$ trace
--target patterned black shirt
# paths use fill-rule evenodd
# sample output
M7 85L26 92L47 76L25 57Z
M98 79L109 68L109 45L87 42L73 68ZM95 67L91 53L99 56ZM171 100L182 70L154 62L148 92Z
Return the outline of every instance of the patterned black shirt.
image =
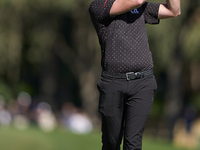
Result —
M94 26L96 30L101 48L102 59L101 60L102 69L106 71L120 73L124 73L133 71L134 72L147 70L153 68L153 64L152 57L151 53L149 49L148 39L146 31L145 23L152 24L159 24L158 16L159 4L155 3L149 3L147 2L137 9L135 9L126 13L112 17L110 15L110 10L115 0L94 0L91 4L89 8L89 12Z

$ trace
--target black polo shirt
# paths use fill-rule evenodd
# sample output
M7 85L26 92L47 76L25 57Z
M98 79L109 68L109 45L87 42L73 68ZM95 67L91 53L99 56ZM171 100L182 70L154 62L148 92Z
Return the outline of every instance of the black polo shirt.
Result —
M102 69L106 71L119 73L134 72L147 70L153 68L153 64L152 57L151 53L149 49L148 39L146 31L145 23L152 24L159 24L158 16L159 4L155 3L150 3L146 2L139 8L120 15L115 16L111 17L110 12L112 5L115 0L94 0L91 4L89 8L90 16L91 14L91 19L96 30L101 48L102 59L101 60Z

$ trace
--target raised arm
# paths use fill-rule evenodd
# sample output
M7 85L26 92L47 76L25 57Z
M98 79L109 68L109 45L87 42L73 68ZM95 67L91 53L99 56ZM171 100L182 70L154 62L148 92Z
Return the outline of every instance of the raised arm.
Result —
M175 17L179 16L181 13L180 0L166 0L166 4L161 4L159 9L158 18L159 19L163 19Z
M121 14L137 8L141 6L145 1L146 3L146 0L116 0L113 4L110 11L110 15L112 16Z

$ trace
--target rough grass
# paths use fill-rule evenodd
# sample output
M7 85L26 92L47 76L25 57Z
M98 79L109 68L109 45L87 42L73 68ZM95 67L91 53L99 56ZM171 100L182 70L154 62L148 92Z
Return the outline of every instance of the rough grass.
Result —
M10 127L8 128L4 128L0 126L0 144L1 150L100 150L101 148L101 133L97 132L94 132L90 134L86 135L78 135L70 133L70 132L63 129L58 129L52 132L47 133L42 131L37 128L30 128L26 130L18 130L14 128ZM168 142L145 137L143 143L143 150L184 150L173 147L173 145Z

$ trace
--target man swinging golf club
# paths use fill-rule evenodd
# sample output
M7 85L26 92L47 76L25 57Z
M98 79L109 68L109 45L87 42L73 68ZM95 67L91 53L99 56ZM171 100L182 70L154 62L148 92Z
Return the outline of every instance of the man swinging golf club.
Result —
M101 58L102 74L97 86L100 94L99 101L99 105L98 109L102 116L102 150L120 150L120 146L123 136L124 138L123 150L142 150L142 137L147 119L152 107L154 97L154 93L158 87L153 72L153 65L152 56L149 47L145 24L158 24L160 19L175 17L180 15L180 0L166 0L166 4L162 4L147 2L144 0L94 0L89 7L89 12L94 26L96 30L101 48Z

